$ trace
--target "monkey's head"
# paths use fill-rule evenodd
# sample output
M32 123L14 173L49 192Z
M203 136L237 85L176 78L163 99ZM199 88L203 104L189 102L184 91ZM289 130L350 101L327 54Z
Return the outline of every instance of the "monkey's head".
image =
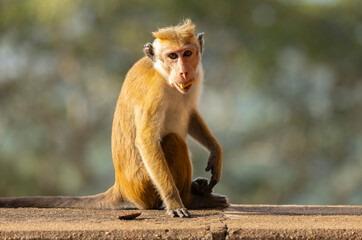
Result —
M147 57L149 57L154 63L155 68L167 79L170 86L174 87L183 94L186 94L191 88L194 81L196 81L196 77L202 52L203 42L203 33L201 33L196 36L194 34L195 24L194 26L189 18L181 24L176 26L159 29L157 32L153 32L153 36L155 37L153 44L147 43L144 47L144 51Z

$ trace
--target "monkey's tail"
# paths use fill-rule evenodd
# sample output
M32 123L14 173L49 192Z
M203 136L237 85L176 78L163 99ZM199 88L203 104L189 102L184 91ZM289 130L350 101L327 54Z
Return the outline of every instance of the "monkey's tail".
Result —
M99 194L91 196L82 196L78 197L68 196L47 196L25 197L20 197L0 198L0 208L17 208L21 207L28 208L26 207L47 208L70 208L93 209L121 209L134 208L134 205L132 203L123 201L119 199L115 199L113 194L113 187L104 193Z

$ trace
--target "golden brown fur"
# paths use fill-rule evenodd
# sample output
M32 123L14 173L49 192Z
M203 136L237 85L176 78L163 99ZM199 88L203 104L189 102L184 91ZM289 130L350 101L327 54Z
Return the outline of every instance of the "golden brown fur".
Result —
M144 209L165 207L169 215L181 217L190 217L186 208L223 207L229 206L226 197L211 193L214 186L220 179L222 163L222 149L211 133L198 111L198 102L203 73L201 64L202 40L203 35L194 36L194 26L190 20L186 20L182 25L161 29L153 34L156 38L153 44L145 44L145 52L147 57L140 59L127 73L115 110L112 131L112 153L115 172L115 185L104 193L87 197L47 197L25 198L0 198L0 207L63 207L86 208L126 208L134 206ZM192 166L185 139L188 133L211 152L206 170L212 172L211 182L201 178L192 181Z
M185 44L191 40L194 36L195 25L193 24L192 23L190 19L186 19L183 23L176 26L167 27L167 28L158 29L158 31L152 33L153 35L156 39L173 41L181 44Z

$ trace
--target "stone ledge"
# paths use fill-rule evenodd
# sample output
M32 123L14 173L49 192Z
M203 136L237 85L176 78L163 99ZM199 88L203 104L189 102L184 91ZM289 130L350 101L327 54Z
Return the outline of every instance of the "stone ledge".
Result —
M40 209L34 208L0 209L0 239L124 239L314 239L318 238L327 239L362 239L362 206L305 206L283 205L233 205L224 210L191 210L192 218L187 219L171 218L166 215L164 211L158 210L91 210L69 209ZM118 220L118 216L124 214L142 211L142 215L133 220Z

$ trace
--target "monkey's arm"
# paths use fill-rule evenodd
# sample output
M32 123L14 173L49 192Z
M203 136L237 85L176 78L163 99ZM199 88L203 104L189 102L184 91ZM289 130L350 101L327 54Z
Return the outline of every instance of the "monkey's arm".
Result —
M136 145L141 155L143 162L167 209L169 215L181 217L189 217L190 215L184 206L168 165L163 153L160 140L157 115L150 109L136 115Z
M210 155L209 157L207 166L205 170L207 171L211 171L212 176L209 184L207 188L211 193L212 188L219 182L221 174L222 164L222 149L220 145L216 139L212 134L198 110L193 109L191 114L188 132L191 136L210 151Z

